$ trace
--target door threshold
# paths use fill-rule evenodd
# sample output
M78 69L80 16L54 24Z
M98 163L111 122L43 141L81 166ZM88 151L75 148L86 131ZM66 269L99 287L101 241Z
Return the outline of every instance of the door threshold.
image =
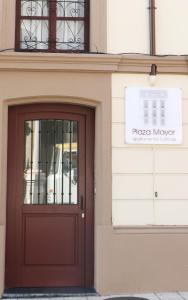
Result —
M15 299L23 298L21 299L34 298L49 298L70 297L81 297L94 296L98 296L94 288L69 287L46 288L45 287L41 288L33 288L31 287L27 288L23 287L25 288L11 288L5 289L2 299Z

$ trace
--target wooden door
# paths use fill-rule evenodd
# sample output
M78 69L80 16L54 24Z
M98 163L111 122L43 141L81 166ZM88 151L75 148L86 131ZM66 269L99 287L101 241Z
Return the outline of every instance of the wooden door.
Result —
M41 287L70 286L93 287L93 137L94 113L91 109L68 105L35 104L35 105L9 107L8 167L7 194L7 231L6 254L6 287Z

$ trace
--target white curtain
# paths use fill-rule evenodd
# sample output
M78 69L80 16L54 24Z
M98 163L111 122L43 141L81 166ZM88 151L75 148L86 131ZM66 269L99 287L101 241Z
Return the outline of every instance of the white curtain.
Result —
M30 49L48 49L48 34L49 36L48 27L48 20L27 20L23 18L22 20L21 27L21 48ZM35 16L39 17L44 16L48 17L48 1L46 0L27 1L23 0L21 3L21 13L22 17L27 16Z

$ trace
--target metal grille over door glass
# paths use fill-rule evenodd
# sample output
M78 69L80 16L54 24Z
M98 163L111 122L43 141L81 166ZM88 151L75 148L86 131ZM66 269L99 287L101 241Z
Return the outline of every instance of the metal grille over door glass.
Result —
M78 204L78 121L60 120L49 120L34 120L26 121L24 126L25 148L24 177L24 204Z

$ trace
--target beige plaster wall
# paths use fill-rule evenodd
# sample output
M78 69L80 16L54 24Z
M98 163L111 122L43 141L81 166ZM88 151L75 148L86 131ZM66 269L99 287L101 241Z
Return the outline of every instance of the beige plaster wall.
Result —
M135 159L133 170L129 164L129 172L135 171L127 174L125 163L122 176L125 180L123 184L124 188L130 185L129 196L136 192L128 181L131 176L148 177L146 184L151 188L150 177L154 176L150 167L150 156L148 156L147 168L152 174L143 172L144 166L137 164L140 154L153 152L152 157L156 151L161 151L162 156L166 153L186 151L186 138L182 147L176 146L172 148L158 147L154 150L144 146L137 149L124 145L122 138L124 125L124 86L149 85L148 75L136 75L116 74L111 77L111 73L97 72L55 70L42 70L42 61L40 65L40 71L30 70L31 62L36 67L34 55L27 60L25 57L24 70L16 70L16 66L11 70L0 69L0 138L4 140L0 145L0 192L1 196L0 201L0 252L0 293L4 289L4 244L5 238L4 234L5 222L6 194L7 130L7 111L8 105L38 102L67 102L93 106L96 110L95 159L95 184L96 188L95 203L95 287L98 292L103 295L139 292L167 291L186 290L188 273L187 263L188 233L187 227L179 226L146 227L142 226L134 227L114 227L111 220L112 212L112 192L111 188L112 182L112 150L125 151L124 161L128 162L132 154L138 151L139 155ZM157 86L176 86L182 88L184 100L184 129L186 133L187 115L187 105L188 93L187 76L178 75L157 75ZM135 196L142 201L146 196L150 197L151 191L146 188L139 190ZM180 174L172 163L172 177L182 178L182 164L180 164ZM169 181L170 175L166 171L169 167L165 166L165 172L158 171L155 175L160 178L165 175ZM113 180L116 173L116 165L113 165ZM186 201L186 187L184 182L183 191ZM164 190L168 192L171 190L166 186ZM119 221L119 211L112 221L116 216ZM114 132L111 139L112 127ZM117 200L113 195L113 202ZM165 199L160 199L163 204ZM162 166L157 163L158 168ZM111 98L111 88L113 94ZM118 131L114 128L118 126ZM158 161L163 161L163 157ZM183 176L187 177L186 172ZM113 106L111 110L111 102Z
M27 104L37 102L58 102L85 105L95 107L96 111L96 127L95 150L95 186L96 190L95 201L95 228L102 224L110 224L111 216L111 205L108 205L108 201L111 203L111 188L109 188L109 183L111 186L111 93L111 77L110 73L97 73L75 72L47 71L43 72L31 71L10 71L0 70L0 139L4 142L0 144L0 192L1 196L0 201L0 293L3 293L4 283L4 260L5 256L4 245L5 240L4 231L6 223L6 182L7 146L7 127L8 105ZM95 286L98 286L99 263L101 254L98 242L97 230L95 230ZM105 210L107 205L109 210Z
M188 196L187 192L188 172L187 156L188 120L188 82L187 76L179 75L157 75L156 87L178 87L182 89L183 99L183 144L171 146L131 146L124 143L126 121L125 117L125 109L124 88L128 86L149 86L149 76L145 74L112 74L112 163L113 201L112 224L102 224L97 227L97 250L99 267L97 276L98 290L104 295L149 292L161 292L183 290L187 290L187 281L188 271L187 267L188 227L180 224L188 225L187 208ZM154 201L153 194L156 189L159 195L158 201ZM174 224L179 226L170 226L166 224ZM151 202L151 210L147 209ZM107 206L106 211L111 209Z
M0 7L3 9L0 9L0 28L1 38L0 45L0 49L14 49L15 33L15 9L16 5L15 4L16 0L1 0L0 3Z
M108 0L108 4L107 23L108 27L107 36L107 52L110 53L128 53L126 52L135 53L149 53L149 19L148 0Z
M3 2L1 0L0 5L0 17L1 15L0 22L0 36L2 37L3 33L2 30L3 22L2 24L3 19L2 21L3 6ZM0 41L0 50L2 47L2 39Z
M124 229L113 230L111 226L101 226L98 230L97 234L100 245L100 261L101 265L98 279L99 283L98 290L103 295L117 295L135 293L148 293L155 292L180 291L187 290L187 278L188 274L187 261L188 235L188 231L182 229L176 232L168 227L167 231L163 228L154 232L154 230L131 229L129 230Z
M163 145L159 146L145 145L129 145L125 143L125 129L126 125L125 114L125 103L124 92L126 87L133 86L150 86L148 75L125 75L113 75L112 84L112 160L113 186L113 222L114 226L133 225L188 225L188 218L187 214L188 206L188 192L187 188L188 176L188 100L188 80L187 76L175 75L157 75L156 87L174 87L182 89L183 99L183 141L182 145ZM158 198L154 198L155 191L158 192Z
M90 3L90 51L95 52L102 52L106 53L107 51L107 1L109 0L91 0Z
M184 55L188 54L188 40L187 33L188 21L187 16L188 4L187 0L156 0L156 44L157 50L156 48L158 54L169 54Z
M107 23L108 27L107 36L107 51L110 53L124 53L128 52L135 53L150 53L149 39L150 41L149 32L149 0L108 0L108 14ZM187 14L186 13L188 9L188 4L187 0L155 0L156 11L156 54L167 54L184 55L188 54L188 39L186 31L188 24Z
M148 8L149 4L149 0L90 0L90 49L92 52L125 53L129 52L134 53L140 53L149 54L149 12ZM188 54L188 40L186 32L188 22L186 13L188 9L188 5L187 0L181 0L181 5L179 0L156 0L156 46L157 54ZM14 49L15 39L15 14L16 0L0 0L0 49Z

